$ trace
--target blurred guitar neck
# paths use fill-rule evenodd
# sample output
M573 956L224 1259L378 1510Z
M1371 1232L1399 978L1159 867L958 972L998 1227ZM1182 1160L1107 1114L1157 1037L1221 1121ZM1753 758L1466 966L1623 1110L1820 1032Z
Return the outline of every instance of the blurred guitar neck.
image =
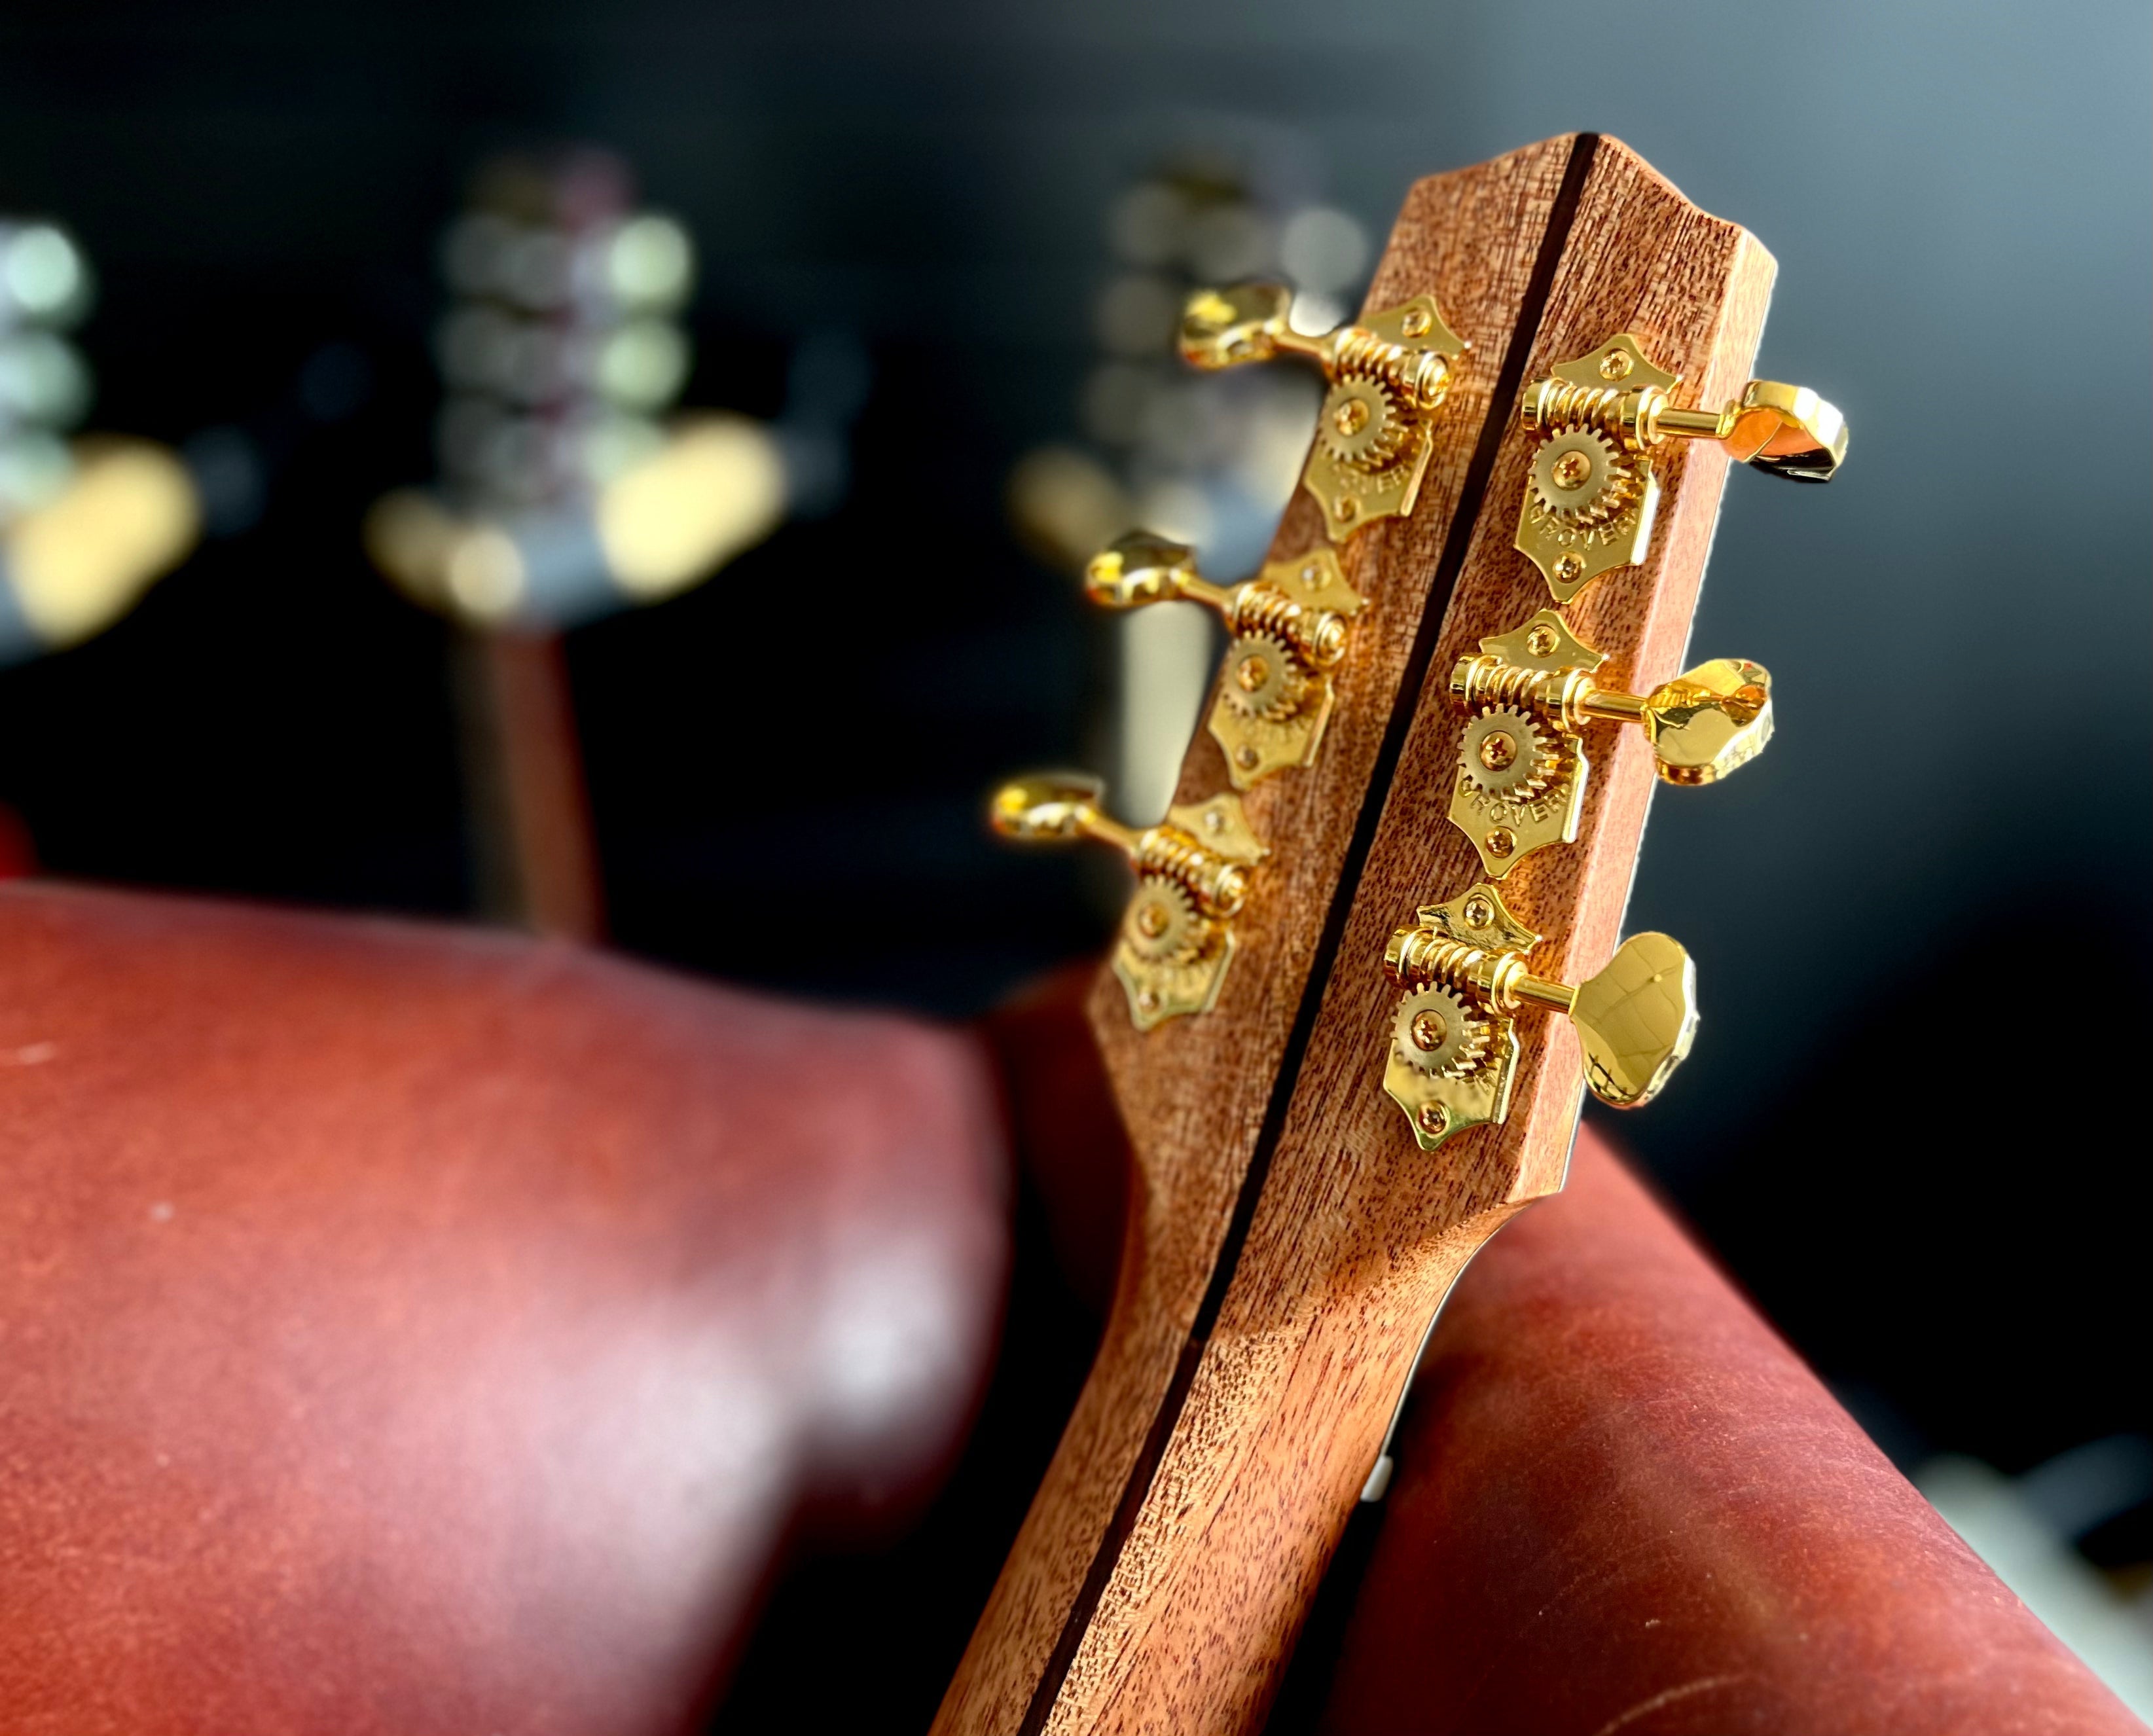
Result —
M548 935L592 944L605 938L603 899L572 692L560 634L466 629L457 634L454 674L481 907L488 915Z

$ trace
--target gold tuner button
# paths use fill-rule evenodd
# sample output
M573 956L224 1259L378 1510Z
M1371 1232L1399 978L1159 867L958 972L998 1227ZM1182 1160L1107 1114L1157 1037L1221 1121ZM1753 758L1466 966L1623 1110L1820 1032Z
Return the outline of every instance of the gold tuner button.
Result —
M1558 602L1566 602L1600 573L1642 560L1648 547L1660 491L1652 453L1671 438L1715 441L1735 458L1772 474L1804 481L1829 481L1844 459L1849 434L1839 410L1806 388L1753 379L1737 399L1718 411L1675 408L1671 395L1681 379L1650 362L1632 335L1621 333L1590 354L1560 365L1527 387L1519 403L1521 426L1539 436L1521 507L1516 546L1541 568Z
M1330 382L1302 482L1323 507L1331 538L1338 542L1376 520L1411 512L1433 449L1428 419L1442 405L1468 345L1449 328L1433 297L1423 294L1318 336L1295 332L1289 322L1293 294L1282 285L1253 283L1195 292L1185 306L1180 333L1180 353L1191 365L1210 370L1291 354L1317 363Z
M1449 678L1452 698L1468 713L1448 817L1476 843L1489 878L1500 878L1536 849L1575 840L1587 766L1580 735L1591 721L1629 722L1642 727L1661 779L1673 785L1703 785L1729 775L1762 751L1774 731L1769 671L1744 659L1716 659L1639 695L1596 684L1591 676L1605 657L1576 639L1555 612L1544 609L1514 632L1482 640L1480 653L1461 659Z
M1121 851L1137 875L1137 885L1117 936L1112 964L1127 994L1132 1024L1144 1031L1176 1016L1209 1012L1215 1004L1236 946L1231 921L1245 903L1252 867L1268 853L1251 829L1237 797L1224 792L1201 803L1176 805L1160 824L1142 828L1127 826L1105 813L1103 784L1084 774L1044 772L1015 779L996 790L989 804L990 824L1000 836L1026 843L1096 840Z
M1586 716L1641 722L1653 751L1658 776L1671 785L1710 783L1728 776L1761 752L1774 732L1769 673L1761 665L1743 659L1716 659L1687 671L1641 697L1586 685L1580 695L1579 707Z
M1693 963L1681 944L1662 933L1647 931L1623 942L1605 968L1569 992L1568 1013L1585 1052L1587 1084L1599 1099L1621 1109L1641 1107L1656 1097L1690 1051L1698 1022Z
M1529 1004L1566 1014L1580 1039L1588 1086L1600 1099L1620 1108L1638 1107L1655 1097L1690 1051L1697 1023L1693 964L1679 943L1660 933L1641 934L1623 943L1604 969L1575 987L1530 975L1524 957L1541 938L1513 917L1492 885L1481 883L1448 904L1421 909L1413 924L1395 932L1385 950L1385 971L1402 993L1392 1015L1385 1072L1385 1091L1402 1108L1418 1143L1426 1150L1470 1126L1506 1120L1519 1051L1514 1015Z
M1831 481L1844 461L1850 436L1844 417L1835 407L1808 388L1760 379L1748 382L1740 396L1718 412L1677 410L1660 405L1641 417L1646 445L1669 437L1708 440L1721 445L1734 459L1769 474L1800 482L1823 483Z
M1209 370L1270 359L1286 346L1307 354L1307 340L1293 333L1288 322L1293 293L1285 285L1248 282L1220 288L1201 288L1193 293L1185 304L1179 334L1180 354L1189 364Z
M1087 593L1102 606L1122 610L1175 599L1198 603L1217 613L1230 638L1222 673L1214 691L1207 727L1223 752L1233 787L1243 790L1279 771L1313 764L1336 699L1331 672L1345 656L1351 620L1364 603L1346 581L1336 552L1328 547L1269 563L1254 578L1228 587L1204 579L1188 547L1140 530L1124 536L1092 559L1084 573Z

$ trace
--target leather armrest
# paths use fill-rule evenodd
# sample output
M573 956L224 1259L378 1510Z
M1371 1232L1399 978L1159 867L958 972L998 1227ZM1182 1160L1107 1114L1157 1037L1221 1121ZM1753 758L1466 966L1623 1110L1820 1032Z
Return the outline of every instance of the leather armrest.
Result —
M893 1017L813 1009L703 985L578 949L490 934L15 883L0 893L0 1728L13 1731L415 1735L522 1731L612 1736L691 1728L787 1527L809 1503L860 1516L917 1499L954 1453L989 1363L1007 1255L1003 1140L991 1067L975 1038Z
M1432 1341L1397 1450L1397 1469L1329 1688L1324 1731L1442 1736L1724 1736L1735 1732L1925 1736L1927 1732L2130 1733L2143 1728L1960 1540L1587 1125L1580 1133L1567 1189L1507 1226L1462 1280Z

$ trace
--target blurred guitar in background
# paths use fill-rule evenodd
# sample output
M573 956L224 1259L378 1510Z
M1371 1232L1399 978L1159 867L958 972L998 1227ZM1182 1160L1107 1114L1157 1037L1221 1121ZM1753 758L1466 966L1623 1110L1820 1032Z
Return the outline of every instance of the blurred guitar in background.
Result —
M108 435L67 437L89 410L94 394L91 370L69 335L94 298L91 267L74 238L56 223L0 217L0 664L17 663L89 639L125 614L150 584L185 557L202 527L197 491L184 463L171 449L151 441Z
M856 342L834 333L808 339L796 353L787 404L775 423L706 410L664 420L689 376L693 354L680 319L694 287L694 246L680 223L636 205L628 167L608 153L578 150L493 160L475 176L469 206L445 233L440 261L452 301L435 330L435 353L445 389L436 427L439 487L390 493L369 515L365 540L377 566L409 596L465 629L455 669L470 812L484 909L541 932L593 940L604 934L604 902L561 632L619 609L657 603L700 583L792 517L832 512L847 488L848 432L868 389L868 362Z

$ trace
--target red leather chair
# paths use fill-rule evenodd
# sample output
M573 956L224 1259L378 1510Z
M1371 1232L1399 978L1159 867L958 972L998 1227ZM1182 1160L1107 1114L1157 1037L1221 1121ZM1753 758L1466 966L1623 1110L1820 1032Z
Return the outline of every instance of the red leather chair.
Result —
M1006 1254L1003 1144L990 1068L975 1040L890 1016L816 1010L692 983L594 953L501 935L15 883L0 895L0 1732L225 1733L631 1733L691 1727L786 1526L807 1503L884 1514L920 1499L954 1450L988 1365Z
M786 1528L808 1509L895 1523L946 1469L985 1375L1008 1252L1003 1093L1073 1270L1102 1286L1115 1224L1118 1138L1069 995L1048 993L973 1034L744 995L580 950L501 936L17 883L0 898L0 1732L424 1736L430 1732L666 1733L694 1727ZM1310 1704L1331 1732L2122 1732L2139 1727L1936 1518L1587 1130L1568 1194L1525 1214L1473 1268L1434 1341L1367 1570Z

